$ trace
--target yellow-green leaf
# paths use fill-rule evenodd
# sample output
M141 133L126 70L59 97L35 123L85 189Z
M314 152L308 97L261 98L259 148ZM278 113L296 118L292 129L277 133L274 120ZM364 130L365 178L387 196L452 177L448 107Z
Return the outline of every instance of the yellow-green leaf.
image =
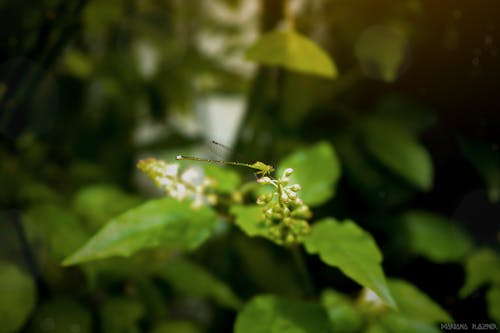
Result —
M33 309L36 298L36 291L35 284L30 275L18 268L15 264L2 261L0 264L0 317L1 321L0 328L0 333L4 333L17 332L22 326Z
M236 320L234 333L281 333L285 332L290 333L328 333L331 331L327 315L323 308L319 304L315 303L285 299L272 295L261 295L254 298L246 304L242 311L238 315Z
M461 227L442 216L434 213L423 211L412 211L404 214L402 218L405 230L408 234L408 244L411 252L417 255L421 255L435 262L447 262L460 261L471 249L473 245L472 241L469 236Z
M359 332L363 324L363 320L361 312L357 309L355 307L353 303L347 296L333 290L325 290L321 295L321 301L328 315L332 328L332 332L345 333L350 333Z
M366 122L363 128L364 144L370 154L384 166L413 185L417 188L423 190L428 190L432 187L433 177L433 167L431 157L427 150L405 129L398 124L389 122L383 119L374 118Z
M401 67L404 62L407 48L407 41L405 35L400 31L393 28L380 26L373 26L364 31L356 43L355 52L357 58L363 71L367 76L389 82L396 80L400 71Z
M500 256L494 250L484 248L476 250L467 257L465 263L465 282L459 293L460 297L466 297L477 288L478 288L487 283L496 283L500 284Z
M294 31L273 31L263 35L247 52L247 59L268 65L277 66L281 66L287 69L321 76L329 78L334 78L338 75L336 66L327 53L323 50L312 40Z
M263 216L262 207L255 205L236 205L232 206L230 212L236 216L235 224L250 237L260 236L268 238L268 229L264 222L262 218Z
M305 246L307 251L312 254L318 254L321 260L327 264L338 268L346 275L361 285L370 289L374 292L386 303L391 307L396 308L396 304L390 293L381 264L382 256L375 242L371 236L353 222L348 220L341 223L332 218L327 218L313 224L311 234L305 237Z
M204 242L212 233L215 223L215 214L211 209L204 207L196 210L191 207L189 202L185 201L180 202L171 198L165 198L148 202L130 210L109 221L102 229L77 251L63 261L63 265L70 265L113 256L128 256L142 249L151 248L161 245L166 245L170 248L181 250L194 250Z
M390 291L397 303L401 313L412 319L431 324L442 322L451 322L454 320L443 309L428 296L413 285L406 281L398 279L389 279L388 282Z
M390 333L402 333L400 332L409 333L438 333L443 332L434 325L424 322L408 318L408 317L396 312L392 312L381 318L380 322L385 332Z
M332 197L335 191L335 187L341 175L341 165L333 146L327 142L320 142L308 148L298 150L282 160L276 173L280 176L286 168L291 168L295 171L290 177L290 184L297 184L301 185L300 197L307 204L313 206L320 205Z
M494 286L487 292L486 297L487 302L488 306L488 312L489 316L499 324L500 324L500 284Z
M168 263L159 273L161 277L165 278L178 292L188 295L212 299L222 306L235 309L241 307L241 301L233 292L228 285L218 279L208 272L202 267L190 261L180 259Z

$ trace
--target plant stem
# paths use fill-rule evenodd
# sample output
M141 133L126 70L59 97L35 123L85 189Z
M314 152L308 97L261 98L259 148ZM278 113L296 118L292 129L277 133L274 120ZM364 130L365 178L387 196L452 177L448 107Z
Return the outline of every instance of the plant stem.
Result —
M291 247L292 256L303 284L307 296L314 296L314 286L313 284L305 263L304 257L299 246L295 245Z
M284 7L284 16L287 30L291 31L294 30L295 26L295 19L293 13L291 4L291 0L285 0L283 5Z

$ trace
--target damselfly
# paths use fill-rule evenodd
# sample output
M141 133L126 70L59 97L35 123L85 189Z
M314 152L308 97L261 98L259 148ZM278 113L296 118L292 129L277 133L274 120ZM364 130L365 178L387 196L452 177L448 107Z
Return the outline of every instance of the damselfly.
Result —
M260 176L266 176L271 174L275 169L273 166L264 163L260 161L257 161L252 164L235 161L229 161L209 159L202 158L190 156L178 155L175 160L187 160L203 162L222 164L227 165L231 165L247 167L256 170L256 174ZM216 142L212 141L213 144L218 145L224 147L223 145Z

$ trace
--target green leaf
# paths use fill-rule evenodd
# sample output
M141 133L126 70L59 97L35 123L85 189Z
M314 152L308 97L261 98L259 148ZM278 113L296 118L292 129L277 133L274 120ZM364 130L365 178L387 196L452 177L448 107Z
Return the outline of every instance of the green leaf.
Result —
M465 265L465 282L459 293L460 297L466 297L476 289L489 282L500 284L500 256L495 251L485 248L478 249L473 252L466 258Z
M500 324L500 284L498 284L494 286L487 292L486 296L486 300L488 305L488 315L498 324Z
M85 242L89 235L73 212L60 205L48 203L32 206L23 216L23 224L26 230L27 236L30 242L34 246L40 244L47 249L50 254L55 260L59 261L74 251Z
M234 309L239 308L242 304L240 299L235 295L228 285L216 278L202 267L186 260L179 259L168 263L159 273L161 277L165 278L178 292L188 295L193 295L202 298L212 299L222 306Z
M204 165L205 176L214 179L216 183L214 187L218 191L225 193L231 193L235 191L240 186L241 182L241 178L238 173L228 168L221 167L220 165Z
M496 203L500 202L500 154L497 146L485 142L461 139L459 143L462 153L474 166L482 178L488 188L488 195L491 202Z
M357 41L355 47L355 53L363 71L367 76L389 82L393 82L397 78L406 56L407 44L406 36L400 31L390 27L375 26L367 28Z
M36 299L36 291L35 284L31 276L19 269L15 264L4 261L0 261L0 323L0 333L4 333L17 332L23 325L34 307Z
M397 175L392 174L388 174L384 168L375 161L360 147L356 136L350 133L344 133L336 138L335 143L341 157L345 172L351 182L360 195L364 197L377 208L391 206L399 205L405 202L415 194L415 189L411 186L401 181Z
M285 299L272 295L261 295L254 298L246 304L242 311L238 315L236 320L234 333L260 333L264 332L269 333L307 333L311 332L318 333L324 333L331 332L328 319L324 310L319 304Z
M84 245L72 255L64 260L63 265L72 265L83 262L115 256L128 256L142 249L166 245L173 249L184 250L194 250L204 242L212 233L215 223L215 213L210 209L205 207L195 210L190 207L190 203L184 201L180 202L171 198L165 198L145 203L111 220L94 236Z
M294 31L273 31L263 35L255 44L250 47L246 54L247 59L271 66L282 66L287 69L330 78L334 78L338 75L336 66L332 60L325 51L320 48L314 41Z
M321 296L322 303L327 312L332 328L333 332L343 333L358 332L361 328L363 324L363 319L360 312L356 309L348 297L342 294L332 290L325 290Z
M86 223L94 230L98 229L106 222L113 217L140 204L142 200L138 197L127 193L114 186L103 184L94 185L85 187L76 193L73 199L73 208L78 214L85 218Z
M386 329L386 332L393 333L399 333L403 332L408 333L440 333L441 331L435 326L425 322L410 319L398 313L390 313L382 318L381 322L382 326Z
M326 95L325 91L327 90L323 80L319 80L314 77L294 72L291 72L284 76L281 86L280 96L280 121L289 126L300 126L301 122L309 112L313 111L315 106L320 104L321 94ZM331 93L329 89L327 93Z
M88 79L92 74L94 70L94 66L92 62L92 58L82 52L75 49L70 49L65 52L63 60L64 65L69 73L74 76L80 79Z
M30 332L37 333L64 333L73 332L76 330L80 333L88 333L92 332L91 314L85 307L71 299L61 298L54 298L38 307L30 326Z
M19 191L19 196L21 200L34 203L55 203L60 201L61 199L58 193L52 188L47 184L31 181L24 181L21 185Z
M401 313L409 318L424 322L431 324L442 322L452 322L453 320L443 309L428 296L413 285L406 281L398 279L389 279L388 282L390 291L397 303Z
M471 249L473 245L469 236L457 224L440 215L434 213L422 211L413 211L403 214L402 221L408 237L408 245L412 254L421 255L435 262L449 262L460 261Z
M361 285L370 289L374 292L386 303L396 309L396 305L389 291L381 265L382 256L375 242L372 237L353 222L349 220L340 223L332 218L327 218L315 223L312 227L311 234L305 237L305 246L307 251L312 254L318 254L321 260L327 264L338 268L346 275L357 282Z
M247 237L241 234L237 234L234 239L235 243L235 253L241 268L241 274L243 275L263 292L275 293L285 297L296 298L301 296L303 292L303 286L298 279L294 266L291 260L286 260L290 257L288 251L282 248L278 248L271 243L261 239Z
M410 99L400 95L390 94L381 98L378 102L375 108L375 113L377 118L383 120L393 123L397 123L402 128L414 135L418 135L433 126L436 122L436 116L428 109L422 106Z
M250 237L260 236L263 237L268 238L268 229L265 224L262 218L263 214L261 206L255 205L233 205L230 209L230 213L236 216L235 224Z
M369 325L366 329L364 333L388 333L389 331L384 328L379 322L372 322L374 323L370 323Z
M294 173L290 177L290 184L296 183L301 185L302 189L299 194L303 201L310 206L316 206L325 202L333 196L335 190L335 186L340 177L341 171L341 166L336 153L332 145L326 142L320 142L309 148L299 150L283 159L278 167L277 174L281 175L287 167L294 169Z
M101 327L102 332L111 333L139 333L141 332L138 321L145 315L145 308L143 304L136 300L127 298L114 298L106 301L100 309Z
M375 117L365 123L363 129L364 141L364 145L368 151L375 158L384 166L410 183L417 188L423 190L428 190L432 187L433 177L433 167L431 158L429 153L423 146L419 144L413 136L396 123L391 123L383 119L378 119Z

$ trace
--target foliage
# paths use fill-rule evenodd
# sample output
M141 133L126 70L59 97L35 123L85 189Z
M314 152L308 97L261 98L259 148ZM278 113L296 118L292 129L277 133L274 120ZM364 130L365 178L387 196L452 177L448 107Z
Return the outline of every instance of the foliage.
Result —
M323 76L329 78L333 78L337 76L337 70L333 62L328 55L313 42L306 37L294 31L273 31L262 36L247 52L247 58L267 65L279 65L288 69Z
M239 0L187 1L121 0L109 2L94 0L32 0L22 3L0 1L2 18L0 76L0 332L151 332L155 333L270 332L439 332L443 324L472 322L491 325L500 324L500 258L498 245L498 214L500 167L495 122L467 123L480 108L460 113L461 91L455 91L460 73L454 70L453 44L462 47L460 56L474 49L473 68L464 69L468 81L497 71L489 70L487 56L496 52L491 31L471 46L457 26L468 12L459 6L477 10L482 5L453 5L445 16L444 6L424 6L422 1L269 1ZM207 156L206 141L223 137L243 155ZM465 117L448 127L449 113ZM490 100L494 93L486 92L472 101ZM478 189L479 203L464 200ZM451 85L439 76L453 72ZM434 22L428 17L447 17L446 21ZM435 61L444 52L446 60Z
M34 282L30 276L14 264L7 262L0 262L0 291L2 295L0 306L0 316L2 319L2 325L1 332L9 332L16 331L21 328L33 309L36 301L36 292Z

